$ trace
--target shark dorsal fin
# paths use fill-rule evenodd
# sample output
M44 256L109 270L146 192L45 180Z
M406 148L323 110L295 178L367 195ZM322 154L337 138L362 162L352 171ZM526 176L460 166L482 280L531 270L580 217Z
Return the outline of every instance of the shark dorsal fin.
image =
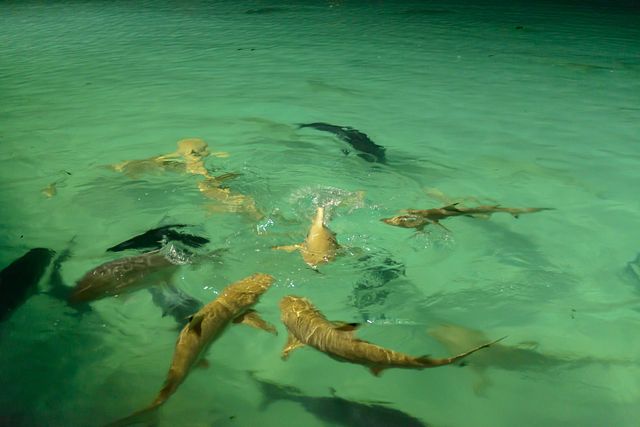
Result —
M458 210L457 205L459 205L459 202L455 202L457 203L453 203L446 206L442 207L443 210L452 211L459 211L459 208Z
M374 376L379 377L384 369L386 369L385 367L375 366L371 366L373 367L369 367L369 370Z
M196 314L191 316L188 318L189 322L188 326L190 330L194 331L199 337L201 334L201 325L204 318L204 315L197 313Z

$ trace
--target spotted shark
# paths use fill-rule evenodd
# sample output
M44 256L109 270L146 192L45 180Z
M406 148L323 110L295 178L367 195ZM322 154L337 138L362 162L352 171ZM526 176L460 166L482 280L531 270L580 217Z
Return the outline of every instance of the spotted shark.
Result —
M154 400L149 406L127 417L110 424L111 427L126 426L151 420L156 416L158 408L164 404L186 378L194 366L201 362L208 348L222 333L230 323L243 323L276 334L275 327L261 318L252 308L258 301L262 294L268 290L275 280L271 275L256 273L227 286L219 296L190 317L189 321L181 331L176 344L172 361L164 384Z
M369 369L372 374L379 376L383 370L391 368L419 369L432 368L455 363L477 351L489 347L498 341L488 341L451 357L441 358L432 358L428 356L412 356L391 350L354 337L354 331L358 328L359 324L329 321L308 299L295 296L285 296L280 302L281 318L289 333L287 342L282 352L282 358L286 360L292 351L307 344L339 361L363 365Z
M325 207L318 207L305 241L298 244L272 247L272 249L283 250L290 252L299 250L305 263L315 270L319 264L330 262L335 258L340 247L337 241L335 233L328 228L325 224Z
M76 284L69 296L69 302L73 304L94 301L109 296L117 295L129 292L148 286L167 283L180 266L175 263L161 251L153 251L134 256L120 258L103 264L87 272Z

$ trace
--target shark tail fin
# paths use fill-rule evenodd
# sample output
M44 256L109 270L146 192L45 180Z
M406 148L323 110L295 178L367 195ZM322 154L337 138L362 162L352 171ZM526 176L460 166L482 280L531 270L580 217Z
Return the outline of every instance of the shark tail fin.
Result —
M447 365L452 364L482 349L487 348L496 343L506 338L505 336L501 338L493 341L476 347L469 350L465 352L446 358L432 358L427 355L416 358L417 361L421 364L423 368L429 368Z
M296 388L283 386L259 378L256 371L248 371L249 375L253 381L257 384L260 389L261 395L261 402L259 406L259 410L262 411L266 410L273 402L280 400L287 399L290 392L296 392Z
M104 426L105 427L118 427L137 426L154 427L158 426L159 421L158 418L158 409L159 405L152 404L152 405L144 409L138 411L126 417L122 418Z

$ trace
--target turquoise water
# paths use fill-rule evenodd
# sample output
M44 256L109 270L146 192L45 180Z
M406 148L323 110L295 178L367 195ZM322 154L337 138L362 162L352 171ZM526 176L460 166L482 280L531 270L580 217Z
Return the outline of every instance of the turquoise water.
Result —
M258 270L274 275L278 281L255 308L278 327L278 338L243 326L233 326L208 350L209 370L195 369L159 413L161 426L334 425L290 398L261 409L262 393L247 371L279 384L296 386L309 398L335 395L355 401L380 401L434 426L634 426L640 414L639 280L626 266L638 254L640 79L640 12L633 3L586 2L496 2L481 2L222 2L1 2L0 7L0 266L4 267L34 246L73 251L60 272L69 287L94 267L123 255L104 252L112 245L161 224L186 223L211 240L208 249L228 248L219 261L181 266L174 284L206 303L225 286ZM175 321L162 315L147 291L93 302L92 312L80 317L62 302L41 292L30 299L0 325L0 426L90 426L108 423L150 403L165 379L177 335ZM468 368L446 367L421 371L389 370L377 379L360 366L338 362L312 349L297 350L286 363L278 358L287 334L279 320L278 301L286 294L306 295L331 319L366 323L357 336L410 354L444 356L448 351L427 333L431 327L450 322L476 329L511 346L535 340L539 353L573 362L534 370L510 360L511 368L489 367L484 373L492 384L478 394L472 359ZM253 198L265 218L213 209L197 188L199 176L169 172L129 177L106 166L123 161L148 158L175 151L178 139L202 137L213 151L227 151L229 157L207 157L206 166L215 175L235 171L242 175L225 183L233 191ZM449 201L556 209L518 218L499 213L488 219L452 218L420 235L379 222L405 208L436 208ZM330 227L345 250L337 260L314 273L297 254L270 250L270 246L302 242L317 204L331 203ZM365 254L388 256L404 266L405 274L383 285L388 292L364 308L354 304L356 283L366 274L361 258ZM340 151L347 145L329 133L296 127L313 121L355 127L386 148L388 164L369 163ZM55 181L57 194L47 198L41 191Z

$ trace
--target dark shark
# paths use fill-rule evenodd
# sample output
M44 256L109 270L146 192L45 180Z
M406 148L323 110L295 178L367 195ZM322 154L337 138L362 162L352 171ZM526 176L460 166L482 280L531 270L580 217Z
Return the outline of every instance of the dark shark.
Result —
M627 276L636 282L636 283L640 284L640 252L633 261L629 261L627 264L626 268L626 272Z
M148 289L152 296L153 303L162 310L162 317L169 316L173 317L176 322L181 326L185 325L189 322L188 318L192 315L200 310L203 306L202 302L192 297L183 291L172 285L168 284L160 287L150 287Z
M44 248L35 248L30 250L25 254L0 271L0 322L8 319L16 309L22 305L26 300L36 292L37 285L43 276L55 253L53 250Z
M383 253L377 254L368 254L359 258L358 262L363 265L362 274L355 284L349 301L359 310L363 317L363 321L371 321L377 316L372 312L383 307L391 291L387 284L393 280L400 278L405 274L405 265L393 259L390 255Z
M367 135L351 127L334 125L321 122L315 122L317 123L300 124L299 128L311 127L318 130L332 133L342 140L352 146L355 150L359 152L357 155L361 158L369 162L382 163L386 163L386 149L372 141ZM345 154L350 153L345 148Z
M91 302L108 296L112 296L134 291L143 287L169 282L179 267L167 256L158 250L134 256L117 259L100 265L91 270L79 279L67 298L71 304Z
M197 248L209 243L209 239L200 236L189 234L175 230L178 229L188 227L188 225L182 224L172 224L152 229L113 246L106 250L112 252L124 251L128 249L143 250L154 250L159 249L165 244L170 241L178 241L189 247Z
M252 372L251 377L260 386L263 396L263 410L276 400L288 400L302 405L307 411L328 424L333 426L354 427L386 427L391 426L414 427L424 427L428 425L418 419L399 410L395 409L380 402L360 402L346 399L336 396L333 389L331 397L313 397L304 395L300 390L294 387L281 385L257 378Z

